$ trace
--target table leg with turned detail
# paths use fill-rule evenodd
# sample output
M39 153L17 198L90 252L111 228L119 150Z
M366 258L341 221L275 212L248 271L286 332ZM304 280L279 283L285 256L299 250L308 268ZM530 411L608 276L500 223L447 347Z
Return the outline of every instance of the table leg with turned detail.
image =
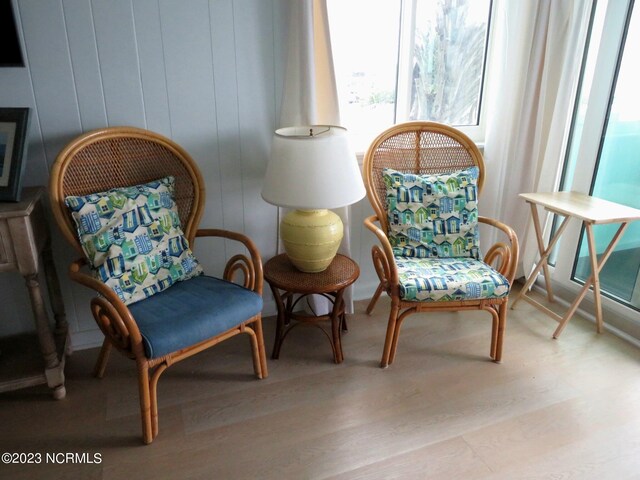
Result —
M67 355L71 354L72 348L68 332L69 328L66 316L59 279L53 258L53 254L50 240L45 246L42 253L43 264L48 293L54 317L55 326L54 333L56 344L65 344L64 350Z
M71 348L68 338L68 328L60 286L51 251L51 239L42 202L43 189L40 187L24 188L22 202L0 204L0 272L17 270L24 279L29 296L35 327L39 353L41 357L39 361L31 356L32 349L29 345L30 338L22 336L3 339L3 356L5 351L12 353L3 359L5 364L11 367L10 371L0 371L0 392L45 383L49 386L55 399L63 399L66 395L64 371L66 353L70 353ZM40 272L44 278L55 322L54 330L52 331L43 293ZM43 268L41 273L40 262L41 258Z
M66 390L64 384L64 355L61 360L58 356L56 344L54 337L50 329L48 316L46 310L37 274L32 274L25 277L26 283L29 293L31 304L36 325L36 329L42 355L45 365L45 375L48 386L52 389L54 399L63 399L66 395Z

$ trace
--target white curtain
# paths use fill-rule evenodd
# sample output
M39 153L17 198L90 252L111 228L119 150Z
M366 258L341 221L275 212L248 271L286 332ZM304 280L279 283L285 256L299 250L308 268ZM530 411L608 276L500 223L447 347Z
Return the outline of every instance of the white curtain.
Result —
M336 83L332 55L326 0L289 0L290 14L287 41L287 63L280 119L281 126L289 126L307 124L319 124L340 125L340 119Z
M287 40L287 61L281 107L280 127L317 124L340 125L340 120L336 82L333 62L326 0L289 0L290 15ZM344 227L344 235L339 252L350 257L349 207L332 210L341 217ZM314 296L312 308L317 315L329 312L329 301L320 296ZM353 313L353 304L352 287L345 290L344 299L347 313ZM285 212L280 209L280 219ZM281 242L278 249L282 250Z
M511 225L518 235L522 250L519 275L530 271L537 254L537 246L530 218L530 208L517 194L525 192L554 191L557 187L562 166L567 135L585 41L592 0L497 0L494 26L496 33L488 75L489 80L485 147L486 179L481 200L483 213ZM490 245L495 238L489 238L484 245Z

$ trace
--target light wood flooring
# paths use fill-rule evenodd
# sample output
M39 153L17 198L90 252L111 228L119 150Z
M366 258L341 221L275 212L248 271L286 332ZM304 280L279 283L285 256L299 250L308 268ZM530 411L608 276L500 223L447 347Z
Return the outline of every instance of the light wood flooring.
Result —
M349 332L343 336L345 363L333 365L329 343L320 331L307 327L296 328L284 341L280 360L269 360L270 377L263 381L253 379L248 339L242 335L170 368L159 380L160 434L150 447L141 444L134 362L113 354L105 379L97 380L90 374L97 350L79 351L67 359L67 399L56 403L43 386L0 395L0 452L80 453L101 454L101 464L0 465L0 479L271 479L517 479L521 478L640 479L640 350L608 333L597 335L593 324L575 316L558 341L550 339L556 323L522 301L509 315L502 365L489 362L490 316L484 313L415 315L405 321L395 363L385 370L378 368L385 332L388 300L383 298L370 318L363 313L367 302L357 302L357 313L349 318ZM265 319L265 338L270 354L274 330L274 318Z

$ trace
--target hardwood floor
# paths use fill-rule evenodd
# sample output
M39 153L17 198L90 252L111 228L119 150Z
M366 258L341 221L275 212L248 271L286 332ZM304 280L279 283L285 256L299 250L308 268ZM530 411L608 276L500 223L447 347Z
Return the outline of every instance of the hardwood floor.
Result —
M484 313L414 315L404 323L395 363L385 370L378 368L385 334L388 299L382 299L371 317L363 314L367 302L357 302L357 313L349 318L349 332L343 336L344 364L334 365L327 337L312 327L299 326L284 340L280 360L269 360L270 378L254 380L248 339L242 335L170 368L159 382L160 436L148 447L141 444L137 389L133 363L114 353L104 379L96 380L90 373L98 350L77 351L67 363L67 399L53 402L45 386L0 394L0 452L40 452L44 461L39 465L0 465L0 478L209 479L502 479L533 478L620 479L640 477L640 350L608 333L597 335L593 324L575 316L559 340L550 339L556 323L522 301L509 315L502 365L489 362L490 320ZM101 463L45 464L45 453L100 454ZM265 337L270 353L275 326L274 317L265 319Z

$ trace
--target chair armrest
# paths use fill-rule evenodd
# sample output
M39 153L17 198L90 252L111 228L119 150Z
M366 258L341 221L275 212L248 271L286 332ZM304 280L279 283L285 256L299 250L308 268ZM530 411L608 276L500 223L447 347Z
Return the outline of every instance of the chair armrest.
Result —
M244 281L243 286L261 295L263 288L263 279L262 262L260 253L253 241L245 235L240 233L221 229L199 229L196 233L196 237L220 237L240 242L244 245L249 252L251 258L250 260L244 255L240 254L236 255L229 259L225 267L223 278L228 281L233 281L236 271L241 271L244 275Z
M508 238L509 244L502 242L498 242L491 246L484 257L484 262L495 267L494 268L507 278L511 285L515 277L519 255L519 245L517 237L513 229L509 226L497 220L485 217L479 216L478 222L492 226L502 231Z
M375 245L372 248L372 255L374 266L383 287L391 294L390 290L398 288L398 272L393 254L393 250L387 236L383 230L374 223L379 221L377 215L373 215L366 218L364 221L365 226L377 236L381 246Z
M88 264L86 259L82 258L70 263L69 274L72 280L97 292L99 296L92 299L91 308L94 318L101 330L114 346L130 357L135 358L139 356L144 357L144 351L141 334L135 321L127 307L110 287L93 277L82 272L81 268Z

